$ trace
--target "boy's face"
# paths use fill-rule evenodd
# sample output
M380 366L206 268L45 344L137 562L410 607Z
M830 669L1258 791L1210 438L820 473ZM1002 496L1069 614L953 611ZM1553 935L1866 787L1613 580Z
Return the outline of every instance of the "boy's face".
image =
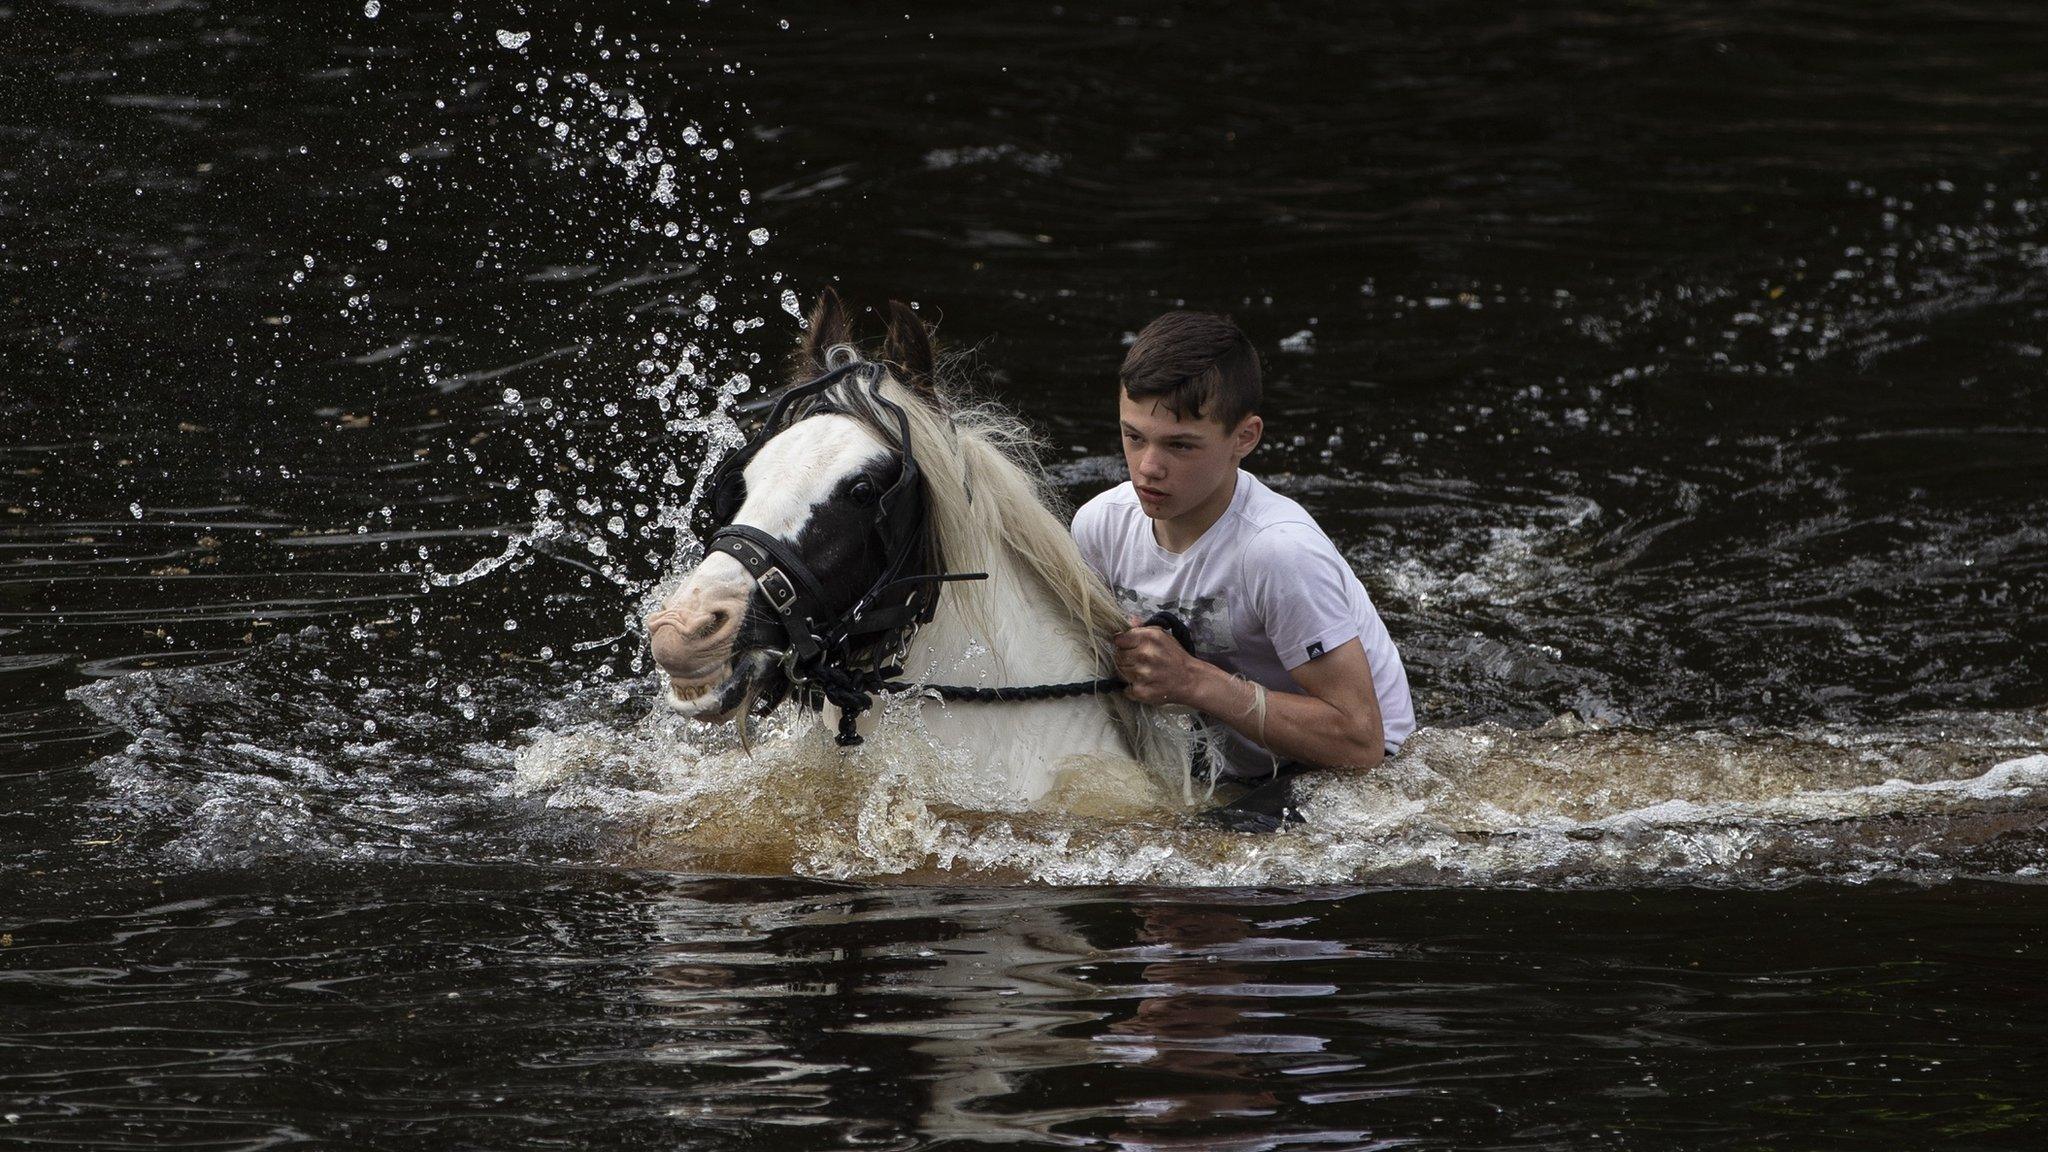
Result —
M1135 400L1119 389L1119 411L1123 449L1129 473L1145 514L1154 519L1172 520L1207 505L1223 487L1232 483L1239 463L1258 442L1263 423L1257 414L1248 415L1232 429L1209 417L1183 419L1156 399Z

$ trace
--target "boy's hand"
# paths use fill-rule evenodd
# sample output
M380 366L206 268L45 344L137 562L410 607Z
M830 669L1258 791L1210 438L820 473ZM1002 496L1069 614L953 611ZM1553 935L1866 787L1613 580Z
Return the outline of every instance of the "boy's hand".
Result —
M1153 705L1176 704L1192 705L1205 664L1187 651L1164 628L1142 625L1132 616L1130 629L1115 636L1113 662L1119 674L1128 684L1124 695L1140 703Z

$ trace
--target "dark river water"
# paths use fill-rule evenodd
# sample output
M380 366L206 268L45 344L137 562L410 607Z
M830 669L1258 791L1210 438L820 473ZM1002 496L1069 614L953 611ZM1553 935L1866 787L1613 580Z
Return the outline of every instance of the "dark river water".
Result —
M872 6L265 4L185 0L0 2L0 1146L311 1147L2039 1148L2048 1137L2048 364L2048 8L2021 2ZM753 748L658 711L637 617L695 557L690 505L708 456L732 442L722 406L779 379L800 304L828 282L859 304L915 300L971 386L1028 417L1068 501L1120 480L1112 379L1127 335L1174 305L1232 312L1266 360L1268 439L1247 465L1311 510L1357 569L1405 655L1423 728L1385 769L1317 785L1306 826L1265 838L1202 831L1173 814L1127 822L951 809L918 790L920 765L835 755L812 726L778 719Z

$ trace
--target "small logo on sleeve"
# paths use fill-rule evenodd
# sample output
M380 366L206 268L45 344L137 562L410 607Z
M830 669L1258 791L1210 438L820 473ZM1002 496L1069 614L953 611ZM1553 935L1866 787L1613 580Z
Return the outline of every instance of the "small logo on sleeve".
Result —
M1324 654L1325 646L1321 641L1309 643L1306 648L1307 658L1311 660L1319 657Z

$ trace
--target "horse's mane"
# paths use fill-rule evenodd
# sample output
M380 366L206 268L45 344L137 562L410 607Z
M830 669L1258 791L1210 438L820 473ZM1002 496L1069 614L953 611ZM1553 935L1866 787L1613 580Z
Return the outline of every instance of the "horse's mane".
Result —
M881 382L881 393L905 412L913 453L926 484L933 544L950 571L984 571L992 549L1003 549L1043 586L1077 638L1092 650L1097 675L1110 675L1113 636L1129 627L1128 619L1099 576L1088 566L1056 510L1066 511L1066 504L1048 485L1038 456L1042 444L1024 422L992 402L972 401L940 382L910 390L892 376ZM1185 799L1191 799L1190 733L1156 709L1111 692L1100 697L1136 758L1164 779L1179 781ZM835 408L860 420L890 444L900 438L894 419L878 411L860 388L840 387L831 391ZM976 631L988 635L990 590L981 582L948 583L945 592Z

